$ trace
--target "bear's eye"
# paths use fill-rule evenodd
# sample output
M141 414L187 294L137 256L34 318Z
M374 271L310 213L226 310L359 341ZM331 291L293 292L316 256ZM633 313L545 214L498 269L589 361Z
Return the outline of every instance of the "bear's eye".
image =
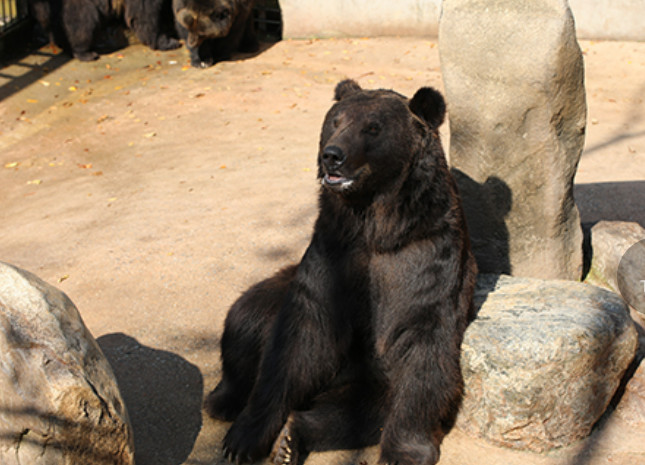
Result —
M381 128L379 124L375 122L373 122L368 124L364 131L366 133L374 136L379 134L381 130Z
M223 9L216 11L212 16L214 20L220 21L227 20L230 15L230 9L226 8L223 8Z
M340 124L340 118L336 117L332 119L332 124L334 128L338 128Z

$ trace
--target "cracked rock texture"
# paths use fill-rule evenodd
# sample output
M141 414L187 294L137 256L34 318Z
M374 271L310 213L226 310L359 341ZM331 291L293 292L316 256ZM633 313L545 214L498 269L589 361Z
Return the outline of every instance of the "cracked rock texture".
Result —
M0 463L4 465L70 465L91 464L134 465L133 438L125 406L115 380L112 370L96 342L84 324L75 306L65 294L28 272L0 262L0 387Z
M612 292L590 285L568 281L549 281L531 278L517 278L501 275L480 275L475 297L478 316L467 329L462 347L462 370L465 382L465 395L457 423L461 430L503 446L540 452L568 445L588 435L609 404L638 348L638 338L628 310L621 298Z

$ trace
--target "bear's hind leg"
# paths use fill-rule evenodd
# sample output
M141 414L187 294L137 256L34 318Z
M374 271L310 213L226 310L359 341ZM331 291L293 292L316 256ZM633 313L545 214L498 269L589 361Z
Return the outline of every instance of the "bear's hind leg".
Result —
M95 52L91 50L96 32L101 22L100 14L96 7L92 2L81 0L69 0L63 3L63 24L68 43L69 43L73 56L81 61L92 61L98 59L99 55Z
M239 51L245 53L252 53L258 51L260 47L255 28L253 14L249 14L244 27L244 31L238 48Z
M354 366L351 369L346 367L334 382L331 388L315 398L308 410L301 410L292 412L274 444L271 455L271 460L274 465L296 465L303 462L309 452L319 451L357 449L377 444L381 435L386 397L386 382L363 367Z
M222 371L222 378L218 385L206 398L205 409L211 417L226 421L233 421L245 406L256 379L261 355L272 328L275 317L281 306L285 294L297 267L293 266L280 271L272 277L255 285L248 290L233 304L227 316L221 343Z

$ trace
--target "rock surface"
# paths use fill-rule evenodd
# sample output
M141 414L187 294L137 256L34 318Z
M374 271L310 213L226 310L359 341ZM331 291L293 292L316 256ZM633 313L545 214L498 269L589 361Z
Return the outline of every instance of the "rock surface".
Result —
M582 235L579 216L572 194L573 181L584 143L586 107L582 53L576 40L573 19L566 0L444 0L439 28L439 49L450 122L450 161L461 192L474 250L481 272L509 274L550 279L580 279L582 272Z
M641 361L638 367L631 378L628 382L621 400L616 409L615 414L635 428L645 428L645 361Z
M127 412L111 369L97 344L85 326L75 306L65 294L31 274L0 261L0 385L0 462L4 465L68 465L91 464L130 465L134 463L133 440Z
M594 286L568 281L550 281L494 275L480 275L475 297L479 313L467 330L462 348L462 369L465 380L465 396L457 422L458 427L464 431L502 446L535 451L543 451L567 445L588 435L592 427L605 411L637 349L637 335L626 306L617 294Z
M645 316L645 229L637 223L629 222L623 222L601 221L591 228L591 241L593 254L588 280L604 285L621 294L626 301L636 310Z

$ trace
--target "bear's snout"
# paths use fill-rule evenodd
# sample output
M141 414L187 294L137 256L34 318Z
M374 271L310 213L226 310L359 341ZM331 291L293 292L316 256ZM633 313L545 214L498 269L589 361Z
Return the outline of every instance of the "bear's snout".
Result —
M335 145L329 145L324 148L322 152L321 158L324 165L328 172L336 170L342 166L346 160L346 156L341 148Z

